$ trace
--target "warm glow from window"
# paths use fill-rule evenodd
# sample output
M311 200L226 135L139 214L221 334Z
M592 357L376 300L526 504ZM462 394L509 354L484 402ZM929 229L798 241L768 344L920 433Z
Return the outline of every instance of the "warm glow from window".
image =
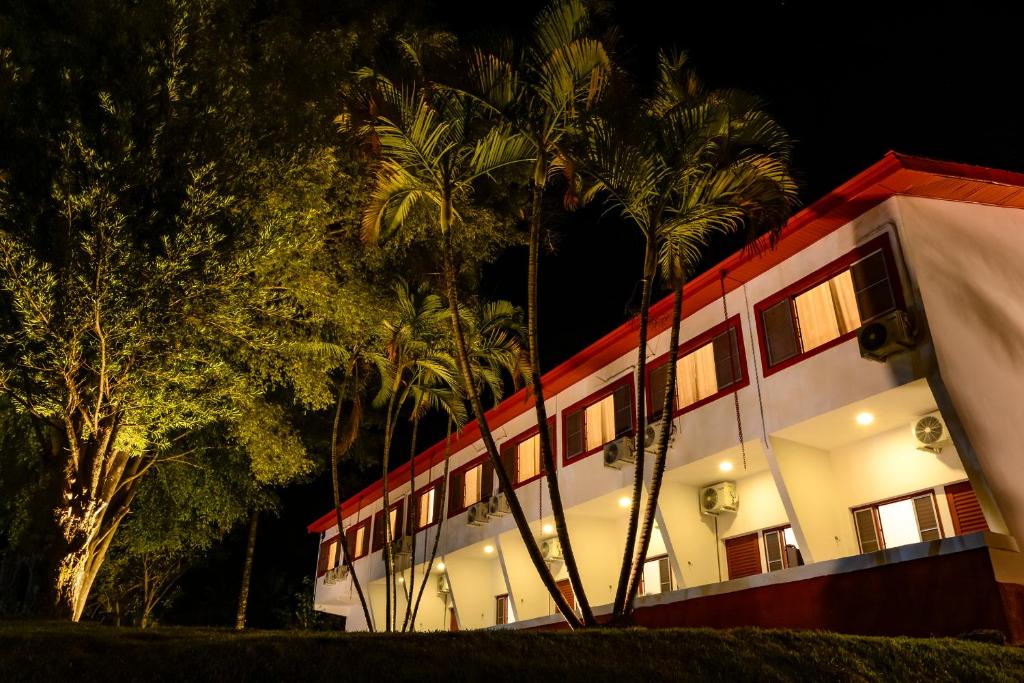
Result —
M886 547L891 547L920 542L921 538L913 503L909 498L896 502L878 506L878 516L881 525Z
M627 497L621 497L618 501L619 506L625 508L630 507L631 503L631 498Z
M326 552L328 553L327 560L326 569L329 570L333 569L335 567L335 563L337 550L337 540L330 543Z
M484 546L483 550L486 554L490 554L494 552L494 546L489 544Z
M584 420L586 432L585 437L585 450L589 451L602 446L615 439L614 395L608 395L600 401L586 408Z
M398 508L393 508L389 514L389 519L388 540L393 542L395 535L397 521Z
M808 351L859 328L861 324L851 272L847 270L827 281L798 296L794 300L803 350Z
M463 507L467 507L481 500L482 465L479 465L466 471L464 475L463 496Z
M733 470L734 466L730 461L724 461L719 464L720 471L725 472L729 472Z
M541 471L541 457L539 433L517 445L517 483L528 480L538 475Z
M865 411L857 414L855 419L858 425L864 426L868 426L874 422L875 418L873 414Z
M421 494L419 499L418 520L418 527L423 528L433 523L435 510L436 486Z
M367 526L364 525L358 528L355 533L354 543L354 547L351 551L355 557L360 557L363 547Z

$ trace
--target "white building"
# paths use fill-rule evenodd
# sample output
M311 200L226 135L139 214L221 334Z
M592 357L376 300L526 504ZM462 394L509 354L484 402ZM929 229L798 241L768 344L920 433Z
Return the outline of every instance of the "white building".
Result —
M665 483L635 619L646 625L746 625L819 628L858 633L955 634L979 628L999 628L1015 640L1024 640L1024 564L1016 542L1024 533L1024 175L891 154L788 221L777 246L758 255L736 254L687 285L681 334L679 390ZM442 480L443 442L416 457L416 481L410 485L408 464L389 475L396 520L414 519L418 577L433 572L415 623L418 630L552 625L561 622L529 559L510 516L493 516L481 525L469 525L467 507L495 492L496 483L474 423L453 441L447 497ZM634 319L545 374L546 406L553 422L560 481L571 537L589 599L600 616L612 603L623 545L633 466L606 467L603 445L629 432L637 333ZM537 469L535 412L524 391L490 411L489 422L538 538L552 537L546 483ZM344 523L373 612L383 624L382 494L379 482L343 504ZM349 631L367 628L350 578L329 570L338 536L333 510L308 528L322 536L315 602L317 609L346 616ZM648 356L651 383L658 387L668 347L668 299L654 305ZM863 322L880 322L895 346L882 348L883 361L864 359ZM720 483L719 502L737 494L736 509L705 514L705 488ZM442 515L446 515L436 566L424 566ZM903 349L898 326L904 312L913 330ZM945 427L940 437L928 445L928 425ZM566 579L561 561L551 560L556 579ZM417 513L406 516L411 494Z

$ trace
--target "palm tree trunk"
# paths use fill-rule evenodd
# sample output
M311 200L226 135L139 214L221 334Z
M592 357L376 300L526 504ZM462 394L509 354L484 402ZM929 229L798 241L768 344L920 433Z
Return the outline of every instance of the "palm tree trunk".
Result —
M394 408L397 392L396 387L392 392L388 405L385 418L385 431L382 461L382 484L384 532L385 592L385 616L386 620L385 631L390 632L394 624L393 611L393 602L397 602L397 593L394 574L393 547L391 540L392 536L392 528L390 522L390 499L388 485L390 445L393 434ZM401 370L396 375L396 385L400 376Z
M507 498L511 512L531 560L540 578L547 589L559 611L571 628L578 628L584 625L572 609L558 587L529 527L529 523L514 491L512 483L502 464L494 439L487 422L481 400L471 373L471 366L458 308L458 296L456 282L456 272L449 228L451 208L449 203L441 212L443 267L450 313L456 345L456 359L466 394L470 402L483 440L499 482L499 489Z
M332 486L339 541L335 559L337 565L339 552L348 569L358 596L369 632L375 631L368 605L352 561L350 551L347 545L341 510L341 503L338 465L340 457L338 435L343 397L343 385L339 384L337 403L332 430L331 453ZM346 440L344 449L345 453L353 442L358 431L358 424L361 420L362 404L356 380L353 396L353 407L348 430L349 434ZM353 377L358 377L358 367L353 367Z
M640 577L652 535L656 511L665 469L669 437L669 428L671 424L676 384L676 365L678 358L679 339L683 296L683 278L677 278L674 284L672 323L670 338L669 372L662 407L661 423L663 428L657 446L653 468L651 484L638 544L630 578L627 600L624 606L624 615L628 616L632 611L635 598L639 587Z
M444 484L440 509L443 511L439 517L437 529L431 552L414 605L409 626L410 631L415 631L415 621L423 593L430 576L430 571L433 566L437 553L445 519L445 513L447 506L448 485ZM452 426L452 422L450 418L448 424L442 478L442 482L447 482L449 473Z
M410 573L409 582L406 592L411 591L415 584L416 550L416 537L415 528L419 518L413 519L414 508L416 504L415 465L419 417L417 414L413 419L410 452L410 493L406 524L408 534L411 538ZM405 615L401 631L406 632L412 610L412 601L407 598ZM420 512L416 508L415 513Z
M577 563L571 544L557 477L557 465L553 449L544 399L539 351L538 298L538 282L541 223L545 164L543 152L539 152L534 175L532 209L530 225L528 272L528 343L532 385L539 432L540 449L545 468L552 513L568 576L581 611L584 624L588 626L597 625L582 583Z
M237 609L236 615L235 630L244 630L246 625L247 608L255 546L256 542L259 511L255 509L251 512L249 524L246 552L243 567L243 571Z
M642 496L645 464L644 440L646 424L646 405L645 394L647 343L651 294L656 274L655 245L652 236L647 236L645 244L645 255L638 337L638 355L636 365L636 385L635 404L636 426L634 436L634 449L635 459L633 488L626 537L615 598L613 604L613 622L622 616L625 610L637 532L639 514Z

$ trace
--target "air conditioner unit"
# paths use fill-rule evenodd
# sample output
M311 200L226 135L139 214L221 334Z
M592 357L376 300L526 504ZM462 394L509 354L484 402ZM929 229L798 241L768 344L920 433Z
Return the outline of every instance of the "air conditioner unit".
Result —
M394 555L411 556L413 543L413 537L410 535L403 535L395 540L393 544L393 549Z
M861 356L868 359L883 362L890 356L913 348L914 344L913 332L906 312L897 310L881 316L865 323L857 334Z
M653 452L656 448L658 436L660 435L663 425L662 421L660 420L646 426L644 441L644 447L646 451ZM669 420L669 446L673 442L676 429L674 420Z
M445 574L440 574L437 579L437 594L440 596L445 596L449 594L451 590L447 575Z
M563 559L562 551L560 543L557 538L549 538L541 541L541 553L546 561L558 561Z
M627 463L635 463L635 456L633 450L633 442L632 437L624 436L606 444L603 451L604 465L611 468L620 469Z
M330 585L344 580L348 577L349 570L346 565L340 565L327 571L324 580L325 584Z
M488 521L488 501L481 501L470 506L467 510L467 523L472 526L480 526L484 524Z
M919 449L939 453L943 447L950 445L952 441L946 424L938 411L936 411L917 418L912 424L911 428Z
M490 497L487 504L488 506L488 515L501 517L511 512L510 505L507 498L504 493L498 493Z
M710 515L717 515L722 512L735 512L738 508L738 497L735 482L721 482L704 488L700 492L700 503L702 513Z

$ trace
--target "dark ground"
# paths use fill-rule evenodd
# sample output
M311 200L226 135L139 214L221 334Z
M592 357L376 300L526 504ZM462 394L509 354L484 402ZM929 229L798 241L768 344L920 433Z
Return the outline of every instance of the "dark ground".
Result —
M802 198L807 205L879 159L888 150L1024 171L1024 131L1021 114L1019 22L1010 16L1011 3L961 2L880 2L873 0L845 4L773 0L757 2L660 2L653 0L618 0L609 19L621 27L619 59L641 75L649 73L657 47L674 45L687 50L702 76L712 85L739 87L760 95L798 142L795 164L802 181ZM593 209L559 221L557 251L543 258L541 273L541 328L543 367L550 369L628 318L634 300L641 246L635 234ZM330 479L326 472L312 482L284 491L281 516L262 520L256 558L251 623L267 627L280 626L303 578L312 575L316 557L317 538L306 534L304 526L330 509ZM182 593L165 619L185 623L231 623L242 554L243 528L182 583ZM501 4L462 0L436 0L431 16L465 35L522 30L544 1L522 0ZM525 250L510 250L484 274L483 294L525 303ZM424 447L443 436L441 427L420 437ZM362 486L376 478L376 472L360 474Z
M73 680L77 682L238 680L365 681L587 681L764 681L1024 681L1024 651L1017 648L951 639L868 638L809 632L738 630L632 630L581 632L476 632L397 635L249 632L239 635L227 630L166 628L147 631L65 623L0 622L0 680L12 682Z

